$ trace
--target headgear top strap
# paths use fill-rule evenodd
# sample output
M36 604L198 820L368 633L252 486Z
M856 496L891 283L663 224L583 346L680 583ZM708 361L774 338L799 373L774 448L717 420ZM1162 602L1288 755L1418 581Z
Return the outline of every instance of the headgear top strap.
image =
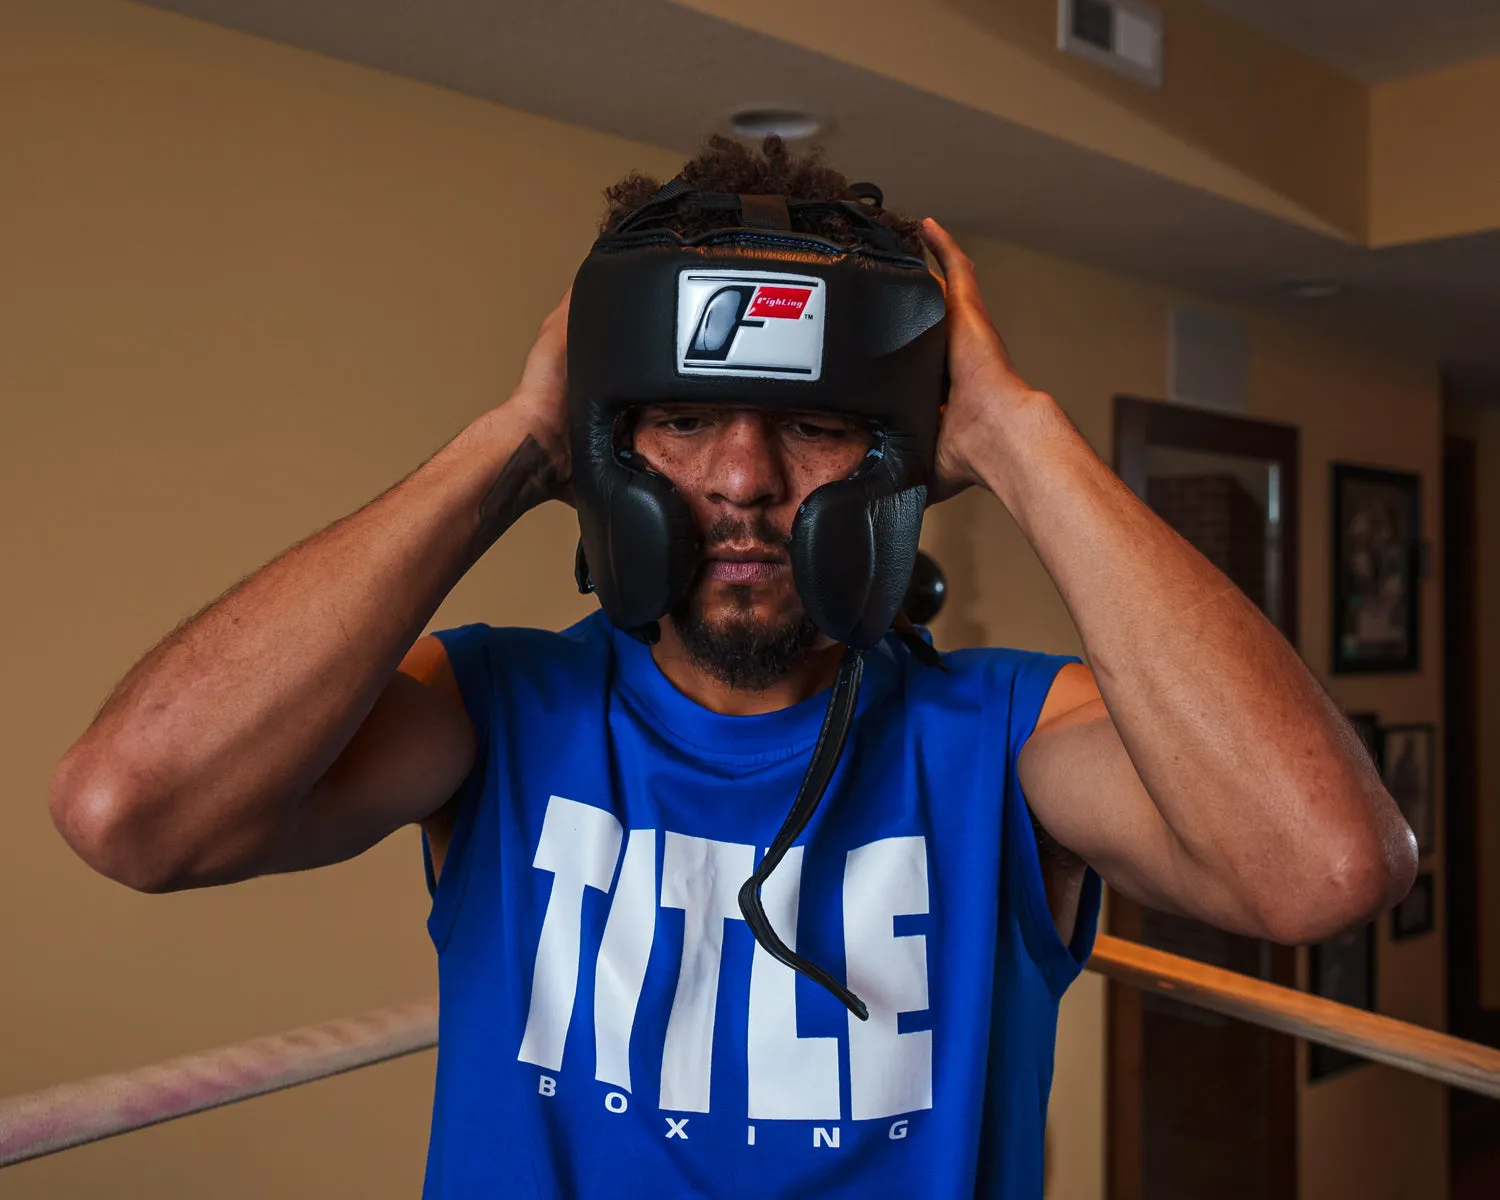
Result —
M742 226L754 228L764 228L787 231L792 229L787 199L781 196L741 194L737 198L740 205Z
M696 191L679 175L668 181L645 203L625 217L611 232L617 237L665 217L677 201L685 197L692 206L707 211L739 211L742 227L775 229L791 231L791 214L810 212L836 213L851 223L878 249L889 254L909 257L911 253L891 228L874 217L873 211L883 205L883 193L872 183L851 184L849 190L857 200L808 200L789 201L783 196L719 193Z

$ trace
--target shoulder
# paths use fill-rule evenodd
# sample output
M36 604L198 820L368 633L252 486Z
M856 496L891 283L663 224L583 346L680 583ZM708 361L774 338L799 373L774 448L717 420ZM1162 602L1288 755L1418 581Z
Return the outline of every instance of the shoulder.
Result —
M456 650L482 647L486 649L513 649L543 653L564 653L601 648L609 643L608 625L601 612L596 612L560 631L526 626L496 626L478 622L442 628L427 635L418 643L438 641L451 653Z
M1087 706L1100 697L1091 670L1075 657L1002 647L965 648L940 655L944 671L929 670L916 690L923 703L945 708L945 724L958 707L972 711L979 724L973 728L978 754L1005 753L1016 797L1034 841L1041 888L1054 923L1066 941L1072 938L1086 879L1085 863L1054 839L1033 812L1016 774L1022 750L1073 713L1087 712Z
M1078 661L1067 661L1055 674L1037 719L1038 733L1096 703L1102 704L1102 697L1096 680L1090 668Z
M942 661L951 671L987 673L993 675L1020 675L1043 674L1054 677L1062 666L1069 664L1078 665L1076 657L1008 647L968 647L942 653Z
M575 696L574 684L586 684L601 677L600 664L607 663L610 652L609 632L598 612L562 631L472 623L440 629L421 637L402 660L399 671L460 700L480 748L487 751L497 737L521 736L520 729L551 699ZM435 863L440 865L462 797L460 793L424 823L433 847Z
M528 702L576 691L579 686L596 686L605 678L612 651L609 630L601 614L597 613L562 631L474 623L439 630L419 641L408 657L417 660L445 659L474 725L484 731L509 699L524 710Z
M941 653L939 668L926 665L898 639L890 638L880 647L884 669L894 672L899 680L899 701L911 716L926 714L926 718L956 728L966 720L977 721L991 739L997 732L1011 753L1017 753L1044 719L1050 720L1059 705L1070 706L1080 702L1075 696L1081 678L1092 681L1087 669L1072 657L1006 647L965 648Z
M461 663L481 663L492 670L523 671L531 664L543 666L570 659L580 661L596 659L609 653L610 645L609 631L601 613L596 613L561 631L521 626L494 626L483 623L474 623L438 630L420 640L413 650L415 655L425 643L435 644L458 671L462 672Z
M924 668L907 649L898 645L896 653L902 657L904 670L908 677L925 685L921 690L936 695L944 694L986 692L992 699L1004 696L1034 712L1040 711L1043 701L1055 688L1064 691L1076 685L1079 672L1091 679L1088 670L1074 657L1008 647L971 647L942 652L940 656L941 670Z

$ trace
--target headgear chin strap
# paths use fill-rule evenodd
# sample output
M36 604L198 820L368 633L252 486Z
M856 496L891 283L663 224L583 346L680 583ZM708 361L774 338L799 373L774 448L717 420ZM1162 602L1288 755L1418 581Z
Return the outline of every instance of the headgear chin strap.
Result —
M686 502L667 479L639 461L621 438L622 418L634 406L691 403L796 412L827 411L865 420L876 444L851 476L822 485L805 498L793 523L789 551L794 582L808 616L823 633L847 646L816 748L795 805L767 854L740 892L740 909L759 943L774 957L825 986L863 1020L866 1005L824 971L789 950L772 929L760 904L760 887L810 820L837 764L853 717L865 650L883 639L897 614L915 559L946 383L944 297L926 265L860 203L692 192L679 177L597 240L574 280L568 328L568 384L575 496L581 529L575 574L582 591L594 591L610 621L648 644L659 638L659 621L685 599L701 564L698 532ZM793 213L838 213L864 244L855 248L791 229ZM727 214L736 224L687 239L663 227L684 205ZM878 188L855 184L854 191L880 202Z

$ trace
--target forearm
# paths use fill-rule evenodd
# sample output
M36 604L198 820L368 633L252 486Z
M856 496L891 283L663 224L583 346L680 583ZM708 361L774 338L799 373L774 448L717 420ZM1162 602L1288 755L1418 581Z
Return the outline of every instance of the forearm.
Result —
M1355 874L1368 868L1366 849L1378 845L1389 866L1399 866L1407 851L1404 824L1342 717L1289 645L1242 592L1144 505L1103 465L1049 398L1039 396L1009 406L975 460L983 482L1007 505L1054 580L1078 629L1106 706L1136 771L1168 826L1194 863L1239 883L1255 901L1299 903L1295 888L1343 887L1351 881L1326 879L1330 863L1356 863ZM1405 886L1398 869L1386 872L1392 888Z
M480 419L412 475L364 507L283 553L175 631L134 667L57 770L52 805L60 825L110 822L151 829L173 825L190 806L193 825L214 830L272 829L315 784L352 737L441 601L469 567L512 521L552 489L551 458L529 434L520 412L502 408Z

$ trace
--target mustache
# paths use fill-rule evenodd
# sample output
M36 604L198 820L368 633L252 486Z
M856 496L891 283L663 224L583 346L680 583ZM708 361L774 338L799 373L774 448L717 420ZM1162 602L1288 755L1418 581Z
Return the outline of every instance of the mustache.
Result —
M758 513L747 519L738 519L726 515L716 520L703 535L703 553L707 554L717 547L728 544L751 542L783 552L789 547L791 539L790 532L783 532L763 513Z

